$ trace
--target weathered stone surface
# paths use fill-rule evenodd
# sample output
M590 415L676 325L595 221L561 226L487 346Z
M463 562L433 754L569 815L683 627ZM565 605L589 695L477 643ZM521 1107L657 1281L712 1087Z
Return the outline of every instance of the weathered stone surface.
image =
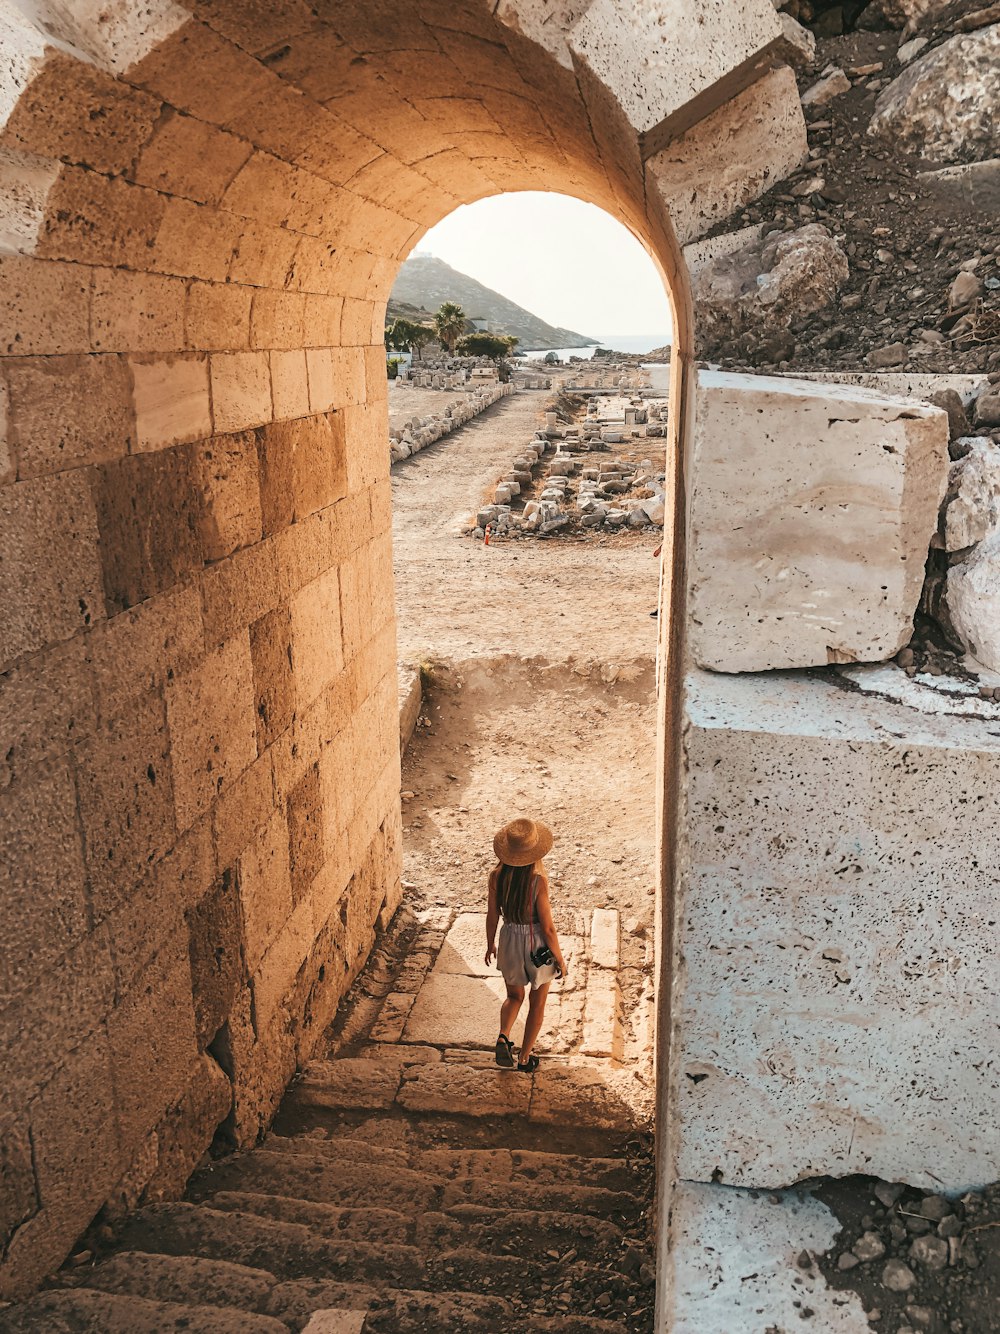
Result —
M527 1115L531 1099L533 1079L513 1071L469 1066L445 1062L439 1064L424 1063L404 1067L397 1102L410 1111L431 1111L472 1116Z
M467 976L436 971L431 973L421 988L407 1019L403 1036L405 1042L444 1044L455 1046L488 1046L495 1039L499 1024L500 1005L505 996L504 984L500 976ZM523 1027L524 1011L517 1028Z
M719 671L741 672L840 662L885 660L908 642L947 473L947 417L941 410L860 390L825 390L809 382L702 373L700 381L691 530L691 651L698 664ZM730 444L735 437L742 443L735 455Z
M295 1101L304 1105L337 1108L386 1108L394 1101L401 1076L400 1066L391 1063L360 1058L343 1058L332 1062L314 1061L307 1066L295 1089Z
M213 1039L228 1015L243 977L242 962L242 929L239 892L236 874L226 869L211 889L187 914L190 958L197 1040L203 1051Z
M1000 447L987 437L972 437L963 440L969 451L952 464L949 470L948 489L944 507L944 546L950 552L964 550L982 541L989 533L1000 525Z
M174 795L178 830L183 831L200 815L209 810L222 791L232 785L257 756L255 714L249 644L246 631L207 656L197 667L168 683L166 695L174 769Z
M154 450L176 444L205 438L211 434L208 368L208 359L203 357L174 357L160 360L131 360L136 437L138 450Z
M8 441L18 459L18 476L22 479L124 456L130 452L135 438L128 369L122 357L75 356L55 358L14 358L4 367L9 396Z
M939 163L972 162L1000 155L1000 138L996 110L1000 102L1000 24L969 33L956 35L908 67L879 96L868 132L892 137L894 144Z
M1000 1147L992 1130L996 1080L981 1075L997 1001L995 970L990 967L990 885L1000 870L1000 846L982 840L962 812L989 807L1000 748L994 723L927 713L880 698L847 697L834 683L798 674L728 677L696 672L688 685L687 770L690 776L685 883L680 907L685 968L684 996L678 999L679 1174L686 1179L768 1187L826 1172L857 1172L952 1192L994 1180L1000 1170ZM966 857L976 861L980 874L970 879L953 874ZM949 1133L959 1116L971 1133Z
M973 162L922 173L918 177L919 181L950 201L955 201L977 210L995 213L1000 211L1000 157L978 162Z
M293 716L296 698L293 665L291 618L286 604L257 619L250 627L250 640L256 707L258 747L261 753L289 727Z
M99 1329L105 1334L163 1334L164 1330L183 1329L190 1334L287 1334L287 1326L283 1321L245 1311L229 1311L212 1305L162 1302L128 1294L104 1293L83 1289L42 1293L17 1312L18 1328L25 1334L54 1334L55 1330Z
M793 319L830 306L849 274L848 259L826 227L813 223L792 232L755 240L746 246L703 265L694 276L693 293L703 337L709 341L747 329L785 330Z
M648 161L645 167L667 203L675 231L683 244L693 241L713 226L772 187L774 181L793 172L807 152L807 137L793 71L784 67L775 70L704 118Z
M1000 530L995 528L972 551L966 559L950 568L947 577L947 605L951 623L972 655L986 667L1000 671Z
M24 653L35 652L50 643L65 640L104 617L97 526L93 501L85 479L75 472L5 486L0 493L0 669Z
M195 481L191 446L180 446L104 464L95 469L93 488L98 521L106 603L110 612L122 610L169 588L202 564L199 540L200 502Z
M843 70L838 68L833 70L810 86L802 96L802 104L808 106L822 106L851 89L851 84Z

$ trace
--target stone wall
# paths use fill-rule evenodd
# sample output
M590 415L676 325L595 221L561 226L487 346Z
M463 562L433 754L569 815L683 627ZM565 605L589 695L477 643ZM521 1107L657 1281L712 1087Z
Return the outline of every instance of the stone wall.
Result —
M240 1145L255 1138L399 896L398 728L390 558L383 311L398 266L425 231L459 204L507 189L563 190L605 208L643 238L673 286L680 384L691 344L684 270L661 197L646 176L644 134L654 128L659 148L770 68L778 25L769 0L634 6L606 0L556 21L532 0L401 3L258 6L246 0L154 0L141 6L11 0L0 12L0 417L0 695L4 942L0 948L0 1032L7 1076L0 1091L0 1293L18 1293L54 1266L100 1207L176 1191L218 1128ZM688 196L711 189L711 164L690 163ZM685 42L663 41L663 18L686 27ZM679 414L669 444L676 461L684 426ZM664 616L676 646L682 622Z

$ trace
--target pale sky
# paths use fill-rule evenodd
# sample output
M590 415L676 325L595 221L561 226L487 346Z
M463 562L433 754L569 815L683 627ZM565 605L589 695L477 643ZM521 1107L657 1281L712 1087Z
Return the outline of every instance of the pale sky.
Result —
M416 250L428 252L507 297L548 322L591 336L659 334L668 335L670 328L668 301L659 276L646 251L626 228L597 207L562 195L537 192L508 193L459 208L426 234Z

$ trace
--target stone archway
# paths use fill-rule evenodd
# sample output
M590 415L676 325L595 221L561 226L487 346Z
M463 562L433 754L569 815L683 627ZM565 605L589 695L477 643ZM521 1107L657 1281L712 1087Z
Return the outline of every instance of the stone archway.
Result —
M672 884L684 582L684 449L691 403L691 309L680 243L692 239L797 162L805 144L800 111L771 0L584 0L552 8L526 0L370 4L232 1L98 6L86 0L45 0L0 10L4 62L0 122L0 372L7 431L0 453L0 645L5 912L12 921L0 969L0 1024L9 1074L0 1101L5 1182L0 1231L4 1293L21 1293L55 1264L104 1200L177 1189L225 1116L238 1143L252 1143L400 897L398 763L382 334L385 303L398 265L427 229L459 204L508 189L555 189L598 204L631 228L655 257L672 297L676 335L661 655L662 885ZM662 1087L666 1092L672 922L664 893L659 979Z

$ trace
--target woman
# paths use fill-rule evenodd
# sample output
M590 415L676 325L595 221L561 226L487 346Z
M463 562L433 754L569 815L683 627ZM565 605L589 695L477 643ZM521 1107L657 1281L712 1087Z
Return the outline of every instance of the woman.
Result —
M509 823L493 838L498 864L490 874L488 885L487 944L485 959L487 966L495 956L504 978L507 996L501 1008L500 1028L495 1055L498 1066L514 1068L514 1048L510 1034L522 1004L526 987L530 987L529 1010L516 1069L532 1074L538 1067L539 1061L532 1049L542 1025L547 994L553 977L566 975L567 970L553 922L543 857L550 851L554 841L550 830L543 823L521 818ZM501 915L504 919L497 950L495 945L497 926Z

